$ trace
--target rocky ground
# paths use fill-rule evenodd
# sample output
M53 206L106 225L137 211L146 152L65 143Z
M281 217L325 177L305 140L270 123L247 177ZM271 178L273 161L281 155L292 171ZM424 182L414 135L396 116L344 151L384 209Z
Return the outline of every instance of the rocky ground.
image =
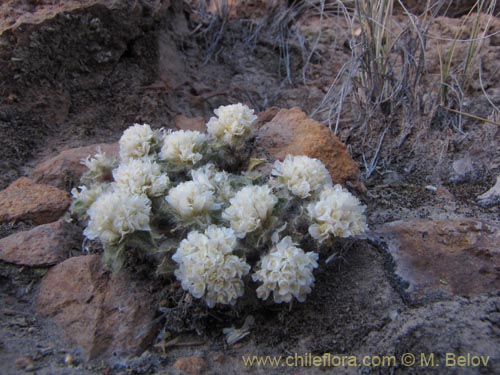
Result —
M350 57L349 41L352 37L344 19L331 5L318 35L319 16L314 12L295 12L283 2L243 2L225 18L209 17L198 5L176 0L106 1L36 1L10 0L0 3L0 149L0 271L0 374L270 374L334 373L357 374L491 374L500 373L500 183L495 184L500 172L500 126L464 117L460 130L448 125L432 103L437 100L440 48L447 49L464 21L462 2L431 23L426 53L426 67L420 94L421 110L408 116L381 117L367 127L357 126L355 108L345 114L335 137L322 123L328 124L328 111L318 110L338 71ZM318 157L327 165L335 181L354 191L368 206L369 238L342 242L321 254L315 289L304 304L232 311L208 310L185 297L174 284L169 287L135 274L114 276L102 267L99 255L82 253L81 227L62 218L70 203L69 192L84 171L79 161L100 146L107 154L116 154L119 135L134 122L151 124L155 128L202 129L215 107L242 101L259 112L254 151L274 159L291 152ZM492 104L499 105L498 65L500 20L493 18L488 29L493 36L485 40L478 52L482 86L477 75L465 89L463 111L495 120ZM353 366L245 366L242 355L297 355L394 356L396 363L387 367ZM229 347L221 329L241 326L250 313L256 319L247 337ZM386 134L377 170L368 179L364 160L373 158L381 135ZM488 363L459 365L451 360L459 356L489 356ZM302 44L317 45L309 59ZM406 353L415 354L415 364L402 362ZM396 11L394 22L404 24L405 17ZM461 45L456 51L459 61L467 52Z

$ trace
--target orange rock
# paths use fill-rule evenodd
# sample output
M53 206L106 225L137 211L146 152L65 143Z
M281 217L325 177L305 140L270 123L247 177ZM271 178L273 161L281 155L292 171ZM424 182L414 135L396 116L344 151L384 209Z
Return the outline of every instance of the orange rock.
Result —
M31 220L37 224L43 224L55 221L61 217L68 208L71 200L69 194L57 188L48 185L36 184L28 178L22 177L15 181L5 189L0 192L0 222L19 220Z
M331 174L333 182L347 186L351 186L362 194L367 190L359 179L360 170L358 165L351 157L347 151L346 146L326 127L308 117L300 108L295 107L291 109L281 109L271 121L263 125L258 132L258 143L273 157L282 161L287 154L298 155L304 155L321 160Z
M473 219L441 220L433 220L414 219L404 222L400 221L384 225L370 234L373 240L385 247L394 262L394 268L397 284L401 286L401 292L408 302L414 305L457 295L468 297L500 290L500 228Z
M180 358L174 363L173 367L179 370L188 375L199 375L203 373L206 368L206 362L203 358L191 356L192 357L184 357Z
M271 107L269 108L268 108L264 111L257 113L257 119L253 124L254 129L258 130L264 125L269 122L276 116L279 111L279 107Z
M72 178L78 181L87 169L81 162L81 160L96 154L100 148L107 156L118 158L119 152L119 148L118 143L108 144L104 143L91 145L84 147L75 148L64 150L57 155L37 165L32 172L32 177L35 182L51 185L65 190L68 186L67 178Z
M72 249L80 249L82 241L81 229L61 219L56 222L38 226L28 231L23 231L15 233L7 237L0 239L0 259L6 262L22 265L39 267L44 266L53 265L62 261L67 258Z
M35 307L39 313L51 317L62 329L69 340L83 348L87 359L101 359L140 354L151 342L155 333L153 296L148 292L148 286L134 284L125 272L110 276L106 269L102 266L100 254L70 258L50 269L41 283Z

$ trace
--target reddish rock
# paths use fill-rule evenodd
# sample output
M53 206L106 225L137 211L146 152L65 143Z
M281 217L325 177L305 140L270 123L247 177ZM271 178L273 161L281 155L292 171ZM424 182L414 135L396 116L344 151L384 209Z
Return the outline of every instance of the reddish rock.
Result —
M327 128L316 121L308 118L306 114L298 108L281 109L271 121L261 127L258 133L258 139L261 146L274 158L283 160L287 154L298 155L304 155L321 160L329 171L335 183L354 187L358 192L365 192L366 188L359 180L359 166L351 157L347 151L346 146Z
M83 147L68 149L61 152L56 156L46 160L35 167L32 173L32 177L35 182L51 185L65 190L74 181L78 182L82 175L87 169L81 162L81 160L94 155L100 150L110 157L118 158L119 152L119 148L118 143L109 144L103 143Z
M415 219L404 222L399 221L387 224L375 230L371 235L372 239L384 246L394 261L394 272L404 297L412 304L417 304L458 295L463 296L472 296L500 290L500 228L486 224L480 221L471 219L464 219L448 221L444 220L432 220Z
M176 116L174 120L176 127L180 130L187 130L198 131L204 133L206 132L206 125L205 121L202 117L198 117L190 118L185 116L181 114Z
M138 354L148 346L153 338L155 327L153 323L155 311L152 295L148 291L148 285L139 285L132 281L125 272L112 276L102 265L100 255L74 257L69 259L51 268L42 281L36 303L36 308L39 313L51 317L63 330L70 341L83 348L88 360L134 355Z
M264 125L269 122L276 116L280 109L277 107L270 107L264 111L257 113L257 117L256 121L252 124L253 128L258 130Z
M5 189L0 192L0 222L19 220L31 220L37 224L43 224L55 221L61 217L68 208L71 200L69 194L57 188L47 185L37 184L28 178L22 177L15 181Z
M15 233L7 237L0 239L0 260L11 263L28 266L49 266L60 262L67 258L71 250L81 248L82 238L81 229L69 223L62 219L53 223L38 226L28 231L23 231Z
M173 367L188 375L200 375L205 371L206 367L206 362L203 358L191 356L192 357L184 357L180 358L174 363Z

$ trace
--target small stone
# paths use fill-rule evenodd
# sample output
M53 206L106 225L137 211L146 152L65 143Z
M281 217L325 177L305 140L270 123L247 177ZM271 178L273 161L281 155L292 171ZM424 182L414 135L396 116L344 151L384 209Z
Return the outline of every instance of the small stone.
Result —
M31 220L37 224L43 224L52 222L60 218L69 207L71 200L69 194L53 186L37 184L28 178L22 177L15 181L5 189L0 192L0 222L4 222L18 220Z
M71 250L81 248L82 238L81 230L73 224L67 223L63 218L55 222L38 226L28 231L23 231L15 233L7 237L0 239L0 260L19 265L42 267L53 265L62 261L68 257Z
M87 169L81 162L81 160L94 155L100 150L106 154L106 156L113 158L118 158L119 150L118 143L109 144L104 143L87 146L63 150L57 155L37 165L32 172L32 177L35 182L49 185L57 187L61 189L67 189L72 185L79 182L80 178Z
M470 297L500 290L500 228L480 221L471 219L443 220L433 220L413 219L405 222L400 221L387 224L373 231L370 235L371 239L383 246L393 259L396 282L403 296L411 305L418 305L429 302L459 296Z
M316 121L311 119L298 107L290 109L283 109L278 112L275 117L260 128L257 135L258 144L275 159L283 160L288 154L295 155L304 155L321 160L329 171L334 183L352 187L360 193L365 193L366 189L360 179L360 172L358 164L353 160L347 151L346 146L326 127Z
M203 373L207 367L206 362L203 358L191 356L192 357L184 357L180 358L174 363L173 367L179 370L188 375L199 375Z

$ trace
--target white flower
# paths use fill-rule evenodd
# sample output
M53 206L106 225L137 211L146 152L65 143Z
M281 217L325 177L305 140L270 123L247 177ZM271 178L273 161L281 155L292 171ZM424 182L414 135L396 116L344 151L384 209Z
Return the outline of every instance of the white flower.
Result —
M272 291L275 303L289 302L295 297L298 301L302 302L306 300L306 295L310 293L314 284L313 269L318 267L318 254L311 252L305 253L302 249L298 248L289 235L280 241L269 253L261 259L260 265L260 269L252 275L252 280L264 283L256 289L258 298L266 300Z
M131 194L145 194L151 197L155 197L164 194L169 187L170 181L167 175L161 171L161 167L155 162L148 157L143 158L130 159L126 162L121 164L118 168L113 171L114 179L116 183L114 187L118 190L122 190Z
M105 153L99 148L97 154L90 156L90 155L86 158L81 160L81 164L85 165L88 168L89 172L95 172L99 173L103 171L112 169L115 165L115 159L107 157Z
M338 184L333 187L328 187L321 192L318 201L309 204L307 208L310 217L313 224L309 228L309 232L313 238L321 243L332 235L338 237L346 237L355 236L364 233L367 229L366 218L364 214L366 207L362 205L358 199Z
M102 184L95 184L90 187L90 189L83 185L78 187L71 190L71 194L73 198L70 210L75 213L80 214L84 214L87 210L104 191L108 185Z
M181 282L182 288L188 291L196 298L203 298L209 307L213 307L216 303L234 305L238 297L244 295L244 285L241 278L249 273L250 267L244 260L232 254L236 244L236 238L232 229L210 226L204 234L194 231L190 232L187 238L182 241L172 259L179 264L179 269L175 271L175 275Z
M122 160L127 160L131 158L141 158L149 154L153 145L158 141L156 136L149 124L134 124L134 125L125 130L119 141L120 151L120 156Z
M324 187L333 185L329 172L320 160L303 156L296 156L288 155L283 162L277 161L274 164L274 168L271 173L275 176L278 176L278 184L287 188L292 194L301 198L307 198Z
M168 161L178 165L193 165L200 161L203 156L201 152L203 146L207 138L206 135L197 131L183 130L170 132L165 136L163 145L159 154L160 159Z
M242 188L230 201L231 205L223 212L222 217L224 219L230 221L231 228L235 231L237 237L244 238L246 234L254 231L260 228L262 224L271 214L274 207L278 200L272 193L269 186L266 185L262 186L249 186Z
M165 199L170 205L179 217L184 220L188 220L200 216L208 214L211 211L219 209L220 207L215 201L215 197L212 191L194 181L188 181L182 183L171 189Z
M251 133L251 124L258 118L254 114L254 110L252 110L247 106L240 103L232 105L221 106L213 111L217 117L211 117L207 124L207 132L216 138L221 139L226 143L230 145L234 145L244 140Z
M214 192L218 203L227 203L235 194L231 186L229 175L226 171L218 172L213 164L209 163L209 164L191 171L192 180L201 185Z
M92 239L100 238L105 243L113 244L122 240L126 235L136 231L150 231L149 225L151 208L151 201L144 195L130 195L120 191L111 191L104 193L92 204L87 212L90 218L87 228L84 230L84 234L87 238Z
M93 183L102 181L111 178L110 174L111 170L115 167L116 163L116 158L107 157L105 153L99 148L97 154L90 156L90 154L87 158L81 159L81 164L87 167L87 170L82 177L82 181Z

